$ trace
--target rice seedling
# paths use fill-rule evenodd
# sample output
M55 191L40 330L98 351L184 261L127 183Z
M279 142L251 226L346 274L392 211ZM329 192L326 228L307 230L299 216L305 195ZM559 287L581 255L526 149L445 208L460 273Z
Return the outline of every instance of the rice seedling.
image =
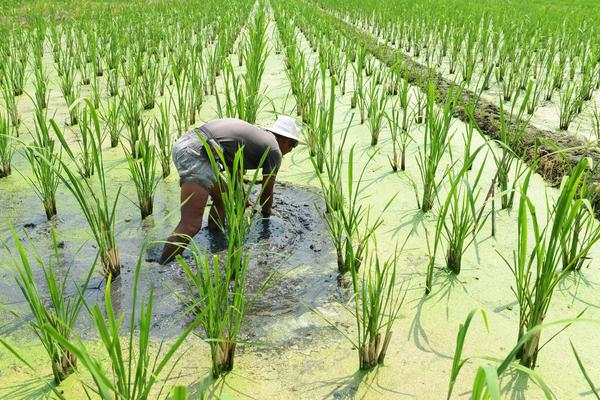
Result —
M321 100L319 104L313 103L314 107L312 112L314 116L310 118L311 124L307 130L307 142L310 146L315 158L317 168L320 173L323 172L325 160L327 156L327 141L329 136L329 132L333 132L333 126L335 111L335 90L336 84L334 76L330 78L329 91L329 97L327 100L326 78L323 70L321 76L322 87L321 90Z
M82 296L69 296L67 291L68 287L69 270L64 270L62 264L55 232L52 232L53 253L50 260L45 262L31 241L32 249L26 249L15 230L11 227L12 237L14 241L16 273L15 280L33 316L33 320L28 324L40 341L50 360L55 383L59 384L73 372L77 365L77 359L74 353L60 343L43 328L51 325L65 340L70 340L74 325L78 318L84 301ZM46 297L36 282L37 272L34 268L34 264L38 265L42 273L43 284L49 293ZM95 266L95 260L86 277L81 284L83 288L87 287ZM33 253L33 258L29 255Z
M360 116L360 125L364 124L366 118L367 106L366 107L367 101L366 99L364 78L362 74L364 70L359 61L353 65L354 73L354 83L352 96L351 101L351 108L353 109L358 108Z
M576 84L572 82L569 82L566 87L565 90L560 93L559 110L559 130L567 130L572 122L578 114L577 110L579 106L579 102L580 100L578 96Z
M217 377L233 369L236 344L239 331L245 310L244 291L247 264L247 260L237 267L227 264L223 273L219 264L218 256L215 255L212 264L207 255L199 255L199 250L193 250L197 247L194 244L192 252L198 270L195 274L182 257L178 257L179 262L190 281L199 299L198 304L194 305L199 320L204 331L211 349L212 369L213 376ZM233 282L233 289L230 291L231 282Z
M158 146L158 156L161 164L162 172L162 177L165 178L170 175L171 167L171 157L173 140L171 131L170 118L170 110L168 104L160 104L160 118L155 118L154 127L155 141Z
M362 274L358 274L358 266L351 262L352 288L353 288L352 305L344 305L355 319L357 331L355 340L349 334L341 330L337 325L315 310L310 309L320 316L335 329L339 331L353 346L358 351L359 370L368 371L384 363L387 351L393 335L393 324L397 320L406 295L402 284L398 285L396 281L396 273L398 250L395 254L387 260L382 262L376 252L369 255L369 251L365 251L365 264Z
M160 67L160 72L158 85L158 89L159 95L160 97L164 96L165 92L165 88L170 78L170 74L171 70L170 65L168 62L161 62Z
M548 210L548 221L545 227L540 226L535 207L527 195L531 171L526 177L521 190L518 217L518 245L513 254L512 262L503 257L515 277L514 290L519 306L518 342L529 331L543 323L551 302L554 289L570 268L559 271L559 267L562 263L562 237L561 232L565 229L572 229L583 204L583 200L576 200L577 191L584 179L588 165L588 160L584 158L578 163L569 176L563 180L560 193L552 208ZM517 356L523 366L534 369L540 347L541 332L530 337L521 344ZM533 251L529 245L530 228L533 233Z
M94 157L94 148L95 142L100 145L102 141L102 137L98 136L94 138L93 135L100 135L100 131L95 131L93 124L95 124L87 107L83 107L80 118L78 118L80 131L77 139L77 143L79 148L79 152L76 156L71 149L66 138L61 130L55 130L56 135L61 144L63 149L71 159L78 159L77 167L80 174L83 178L90 178L94 173L95 166Z
M527 113L530 115L534 114L540 103L541 99L543 84L541 80L536 80L530 79L526 90L527 94L524 98L528 99L527 103Z
M423 145L419 150L417 157L417 164L420 172L420 176L423 187L422 199L417 199L419 208L424 212L428 212L433 206L434 202L437 198L438 191L440 186L447 175L448 171L446 170L441 178L437 177L438 171L442 158L447 150L450 137L450 129L458 96L460 95L460 91L449 91L441 111L435 108L435 97L436 95L433 83L430 82L428 86L427 101L427 111L426 126Z
M591 202L597 194L592 194L589 188L590 171L586 171L583 176L568 217L562 226L561 235L561 243L562 261L563 269L573 271L580 271L589 258L588 254L591 249L600 239L600 230L594 216L594 209Z
M380 213L373 221L370 217L370 212L363 203L364 199L361 195L361 185L368 166L375 154L371 155L368 161L362 169L356 182L354 180L354 145L349 152L346 171L344 171L344 155L338 149L343 148L352 119L351 119L342 137L341 143L336 147L333 140L333 132L329 131L327 139L328 151L325 160L325 173L320 173L315 159L311 159L321 187L326 208L322 216L334 245L337 255L338 270L341 275L349 271L351 267L359 269L369 242L378 228L383 222L383 214L395 197L394 195Z
M399 167L401 171L405 171L406 167L406 154L409 144L414 141L414 140L410 134L413 118L407 108L402 106L402 102L401 97L398 97L395 102L390 113L386 113L386 116L390 130L393 149L392 155L388 155L388 158L393 171L396 173Z
M100 89L99 82L98 78L94 75L91 80L90 91L90 98L94 107L97 111L100 107L101 101L101 94Z
M9 116L4 114L0 114L0 178L6 177L10 175L12 171L11 162L12 164L12 158L15 151L15 138L14 129L9 120Z
M119 93L119 71L116 69L109 69L107 73L106 86L106 91L110 97L114 97L118 95Z
M219 172L218 161L223 163L225 171L224 181L217 183L221 185L224 216L211 212L210 218L225 231L228 243L222 272L217 255L211 261L206 254L202 254L195 244L191 248L198 271L194 272L182 257L178 256L178 260L189 279L191 288L198 301L193 304L192 310L196 313L211 348L212 373L215 378L233 369L238 335L245 312L245 283L249 259L245 243L253 220L250 216L258 209L255 202L251 207L250 213L246 212L247 204L250 204L250 194L258 179L258 168L248 183L248 188L244 187L243 172L243 148L238 150L231 165L227 167L222 151L215 148L216 156L211 152L208 144L204 143L215 173ZM269 200L264 198L262 190L259 194L263 207ZM264 163L265 153L260 164Z
M301 68L300 89L297 99L298 99L299 112L302 117L302 122L308 126L313 126L316 116L316 110L319 109L316 104L318 97L317 90L320 70L316 67L310 70L305 66ZM307 140L311 156L316 156L316 145L317 139L316 135L308 135ZM300 60L304 60L302 56ZM316 133L313 130L312 133Z
M37 109L35 115L35 129L33 135L33 143L25 148L25 154L33 173L33 177L25 176L32 186L37 196L41 200L48 220L49 220L57 213L56 204L56 194L60 180L61 162L61 153L55 149L55 141L51 138L45 110Z
M347 80L348 69L350 64L350 56L347 54L345 54L342 61L340 62L340 66L337 74L337 78L336 78L339 83L340 91L342 96L346 94Z
M91 77L92 73L91 66L87 60L87 54L83 51L80 50L79 54L76 56L75 61L76 68L79 73L82 85L85 86L89 85L91 82Z
M191 68L191 101L189 104L189 120L190 124L196 124L196 114L200 112L204 99L203 81L202 74L203 66L200 61L201 57L197 55L192 63ZM197 51L200 53L200 50Z
M75 81L76 72L75 59L73 56L69 56L66 50L60 64L62 73L60 76L60 88L64 99L69 111L69 120L66 122L70 125L77 125L79 113L78 105L79 91L79 87Z
M517 61L506 61L506 65L499 67L504 70L502 79L498 82L501 87L502 95L504 101L511 101L515 96L518 92L519 86L520 66ZM500 79L498 76L496 80Z
M109 200L109 195L106 175L104 169L101 145L101 129L98 115L90 101L86 99L85 103L89 113L93 133L90 136L91 153L97 182L94 184L87 179L79 179L78 174L65 162L61 160L60 165L63 171L59 175L61 181L73 195L81 208L98 247L105 277L109 280L119 275L121 263L119 249L117 245L115 230L116 221L115 216L116 207L120 196L121 188L119 187L113 200ZM64 135L54 120L51 121L52 128L59 137ZM78 171L82 169L77 158L72 157L71 161L75 164Z
M581 80L580 85L579 96L582 102L591 100L593 95L594 90L596 89L595 78L594 74L596 73L595 69L596 67L594 63L587 62L582 64Z
M172 104L174 108L175 120L179 137L186 131L190 124L189 121L189 111L191 100L191 94L192 94L189 74L186 70L179 67L172 56L170 59L171 67L171 71L175 85L174 89L170 89L170 96Z
M385 90L382 89L377 83L375 79L371 79L368 94L368 105L367 120L371 135L371 146L377 145L381 131L385 121L385 109L388 102L389 98Z
M236 74L230 62L225 67L225 73L223 79L226 87L225 94L225 99L224 110L220 99L220 95L216 92L217 112L219 118L236 118L245 119L245 94L240 83L241 77Z
M98 39L96 33L90 30L87 35L88 41L88 47L90 54L90 60L93 76L98 77L104 76L104 65Z
M34 72L35 103L37 108L44 109L47 107L49 99L49 92L48 88L49 84L49 76L45 66L43 63L42 54L38 53L34 53L34 62L32 67Z
M139 155L138 150L140 138L140 127L142 123L142 106L139 97L139 92L134 88L127 88L123 93L120 100L121 114L124 124L127 128L128 133L127 140L132 155L137 158Z
M103 106L100 116L104 123L105 131L108 135L110 140L110 147L115 148L119 143L121 135L121 131L123 126L123 121L121 117L122 100L114 97L109 99Z
M392 331L393 323L397 320L405 295L399 295L395 292L402 292L402 284L398 289L396 281L397 251L396 253L385 262L381 262L378 255L371 255L365 254L365 259L369 261L363 269L363 277L359 278L357 268L351 263L352 280L354 295L354 315L357 327L357 341L352 343L358 352L359 360L359 370L369 370L384 362L387 350L392 337Z
M25 83L28 51L26 51L27 47L25 43L12 43L11 54L5 59L6 63L4 67L4 73L5 71L4 79L9 86L13 96L21 96L24 92L24 87Z
M496 143L501 147L500 155L493 151L492 152L497 168L497 183L500 190L501 202L501 209L511 209L513 205L517 187L519 180L527 171L525 164L521 158L512 150L519 147L529 120L524 118L525 106L527 102L528 93L526 93L525 98L518 111L515 111L516 103L515 101L511 107L509 115L507 116L503 105L503 101L500 97L500 140Z
M262 102L262 95L260 89L262 79L265 69L265 65L269 52L267 41L267 31L266 12L261 2L257 9L252 23L249 28L248 37L248 43L244 57L246 67L246 71L243 78L245 92L244 111L244 119L250 123L255 123L257 114Z
M356 54L356 59L352 66L354 74L353 75L353 85L354 89L352 93L351 104L352 109L356 108L362 96L364 78L363 77L367 55L367 51L365 47L359 44ZM361 125L365 119L363 117L364 111L361 107Z
M535 326L531 331L527 332L517 344L504 358L485 356L462 358L466 336L477 310L472 310L468 315L465 321L459 328L450 379L447 399L450 400L459 373L467 362L474 360L482 360L487 362L477 368L471 391L471 398L479 400L500 400L503 389L500 380L508 371L515 371L523 374L532 380L536 386L540 389L547 400L551 400L556 398L542 377L532 369L514 362L516 356L522 343L535 335L539 335L543 329L555 326L564 326L561 331L575 322L583 321L576 319L563 320L548 324ZM482 316L487 332L490 332L487 315L482 309ZM496 366L489 364L494 362Z
M138 202L137 206L140 210L142 220L153 213L154 196L158 182L158 178L156 175L156 160L157 156L155 146L150 143L150 134L148 130L146 122L142 122L140 126L140 139L139 143L136 147L136 157L124 147L123 147L128 163L130 174L135 186Z
M405 64L403 69L399 69L399 76L397 77L398 95L398 99L400 107L404 110L408 110L409 103L410 87L408 80L408 75L407 68L408 68Z
M600 111L597 106L598 105L594 105L594 107L592 111L591 124L592 128L592 132L596 139L594 140L600 141Z
M126 86L130 89L137 87L138 83L138 78L141 74L138 74L138 66L137 62L138 56L135 54L136 50L132 48L128 48L125 53L125 58L124 56L123 61L120 65L120 74L123 79Z
M242 67L244 62L244 58L247 51L248 45L248 38L244 35L238 42L237 47L238 67Z
M144 110L150 110L154 108L156 100L156 94L158 87L158 83L160 72L160 61L151 56L147 56L146 63L147 67L139 78L139 83L138 85L141 104Z
M436 249L442 237L446 243L446 266L452 273L460 274L463 255L476 239L476 235L483 227L485 220L480 219L481 213L477 212L477 205L481 191L477 188L483 171L484 162L471 183L467 175L468 169L463 168L455 176L451 171L448 175L450 190L440 210L436 227L435 248ZM471 157L475 159L482 147L479 147ZM435 255L431 261L430 268L435 259ZM473 161L469 160L467 165L471 165ZM427 286L431 288L430 280ZM428 277L433 276L429 272Z
M455 349L451 371L447 395L447 400L450 400L459 372L468 360L469 359L462 359L462 355L467 334L471 324L472 320L477 312L477 310L475 309L470 311L466 318L464 323L460 324L457 336ZM489 327L487 315L482 308L481 314L488 332L489 334Z
M17 137L18 135L18 128L21 123L21 116L18 110L17 103L16 99L13 93L11 88L10 83L4 75L3 79L0 79L0 88L2 91L2 96L4 100L4 104L6 111L10 117L10 121L13 127L17 128Z
M475 118L475 114L477 106L479 100L479 96L472 96L467 103L463 105L466 113L468 117L466 124L466 130L463 136L463 141L465 148L463 165L469 172L472 168L472 162L475 160L471 157L472 149L473 135L476 129L479 133L480 131Z
M100 358L89 351L81 340L70 340L54 327L48 324L44 325L44 329L50 337L76 356L80 363L92 377L93 385L83 382L83 387L88 397L97 396L104 399L128 400L153 398L158 399L165 399L169 397L165 385L182 356L176 356L186 338L198 325L197 321L192 322L184 330L169 346L163 340L155 351L150 338L150 334L153 324L154 288L150 290L147 298L139 297L138 290L143 253L142 251L136 265L134 276L132 306L129 326L124 337L120 334L125 315L116 315L111 296L111 280L107 280L104 295L104 308L97 304L91 307L86 304L105 355ZM105 368L105 359L110 366L110 374Z
M297 48L297 34L294 30L291 24L287 23L283 16L278 15L276 21L281 40L284 42L285 56L285 62L286 66L285 71L287 77L290 83L292 94L296 100L296 107L297 115L302 115L301 101L300 97L303 90L303 86L304 76L306 72L306 62L304 53Z

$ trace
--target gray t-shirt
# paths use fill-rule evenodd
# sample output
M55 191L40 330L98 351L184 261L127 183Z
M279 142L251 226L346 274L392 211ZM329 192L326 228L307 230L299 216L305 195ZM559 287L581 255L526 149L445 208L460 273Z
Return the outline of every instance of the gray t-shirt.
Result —
M258 168L264 153L268 152L262 166L263 174L277 173L281 163L282 155L274 134L264 129L248 123L240 119L226 118L207 122L203 127L210 131L213 137L222 147L225 158L228 163L232 162L238 149L243 146L244 148L244 168L252 170Z

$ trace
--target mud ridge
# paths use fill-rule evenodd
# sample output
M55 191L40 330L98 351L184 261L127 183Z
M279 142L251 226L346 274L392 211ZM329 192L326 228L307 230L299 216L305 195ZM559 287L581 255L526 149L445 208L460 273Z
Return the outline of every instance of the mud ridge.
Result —
M584 157L591 158L593 167L600 163L600 151L592 147L590 143L574 135L565 132L540 129L528 123L521 141L512 150L524 159L530 166L534 166L537 172L548 182L555 187L560 185L563 176L568 175L574 166ZM443 101L449 91L456 88L457 84L445 78L439 73L431 70L400 51L378 43L376 39L369 33L331 14L328 10L318 7L317 11L330 20L332 25L346 32L351 38L364 44L370 53L389 67L396 65L400 61L407 67L408 82L426 91L429 79L433 82L437 91L439 101ZM479 97L474 117L477 124L482 133L492 139L499 139L501 125L500 108L496 105ZM478 97L476 93L467 89L463 89L461 97L461 104L467 104L473 99ZM596 187L600 186L600 169L593 168L591 183ZM463 121L468 121L468 116L465 108L459 105L455 116ZM591 200L597 211L600 207L600 196L594 195ZM596 216L600 218L600 212L596 211ZM511 121L512 126L516 124Z

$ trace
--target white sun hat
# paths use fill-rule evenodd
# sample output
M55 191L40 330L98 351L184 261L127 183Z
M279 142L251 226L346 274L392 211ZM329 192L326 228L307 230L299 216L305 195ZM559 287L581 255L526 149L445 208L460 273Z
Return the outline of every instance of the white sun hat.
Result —
M272 127L266 128L269 131L281 136L292 139L299 143L304 144L306 143L300 138L301 127L298 125L293 117L284 115L280 115L277 119L275 123Z

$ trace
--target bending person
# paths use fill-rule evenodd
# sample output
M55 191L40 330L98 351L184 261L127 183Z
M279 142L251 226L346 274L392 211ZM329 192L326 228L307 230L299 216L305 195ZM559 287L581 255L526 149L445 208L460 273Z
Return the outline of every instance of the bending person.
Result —
M163 248L160 264L166 264L183 251L190 239L201 229L204 211L210 194L213 202L209 215L208 228L213 230L218 228L218 222L222 222L225 216L219 186L203 144L198 135L203 135L208 143L220 146L226 163L232 163L238 149L244 146L244 169L257 169L263 156L267 152L262 168L263 178L263 185L260 203L262 207L261 212L264 218L270 217L273 203L273 194L276 177L282 158L298 145L300 129L293 118L288 116L280 116L271 128L262 128L238 119L223 119L210 121L202 126L186 133L174 143L172 153L174 162L180 177L181 220Z

